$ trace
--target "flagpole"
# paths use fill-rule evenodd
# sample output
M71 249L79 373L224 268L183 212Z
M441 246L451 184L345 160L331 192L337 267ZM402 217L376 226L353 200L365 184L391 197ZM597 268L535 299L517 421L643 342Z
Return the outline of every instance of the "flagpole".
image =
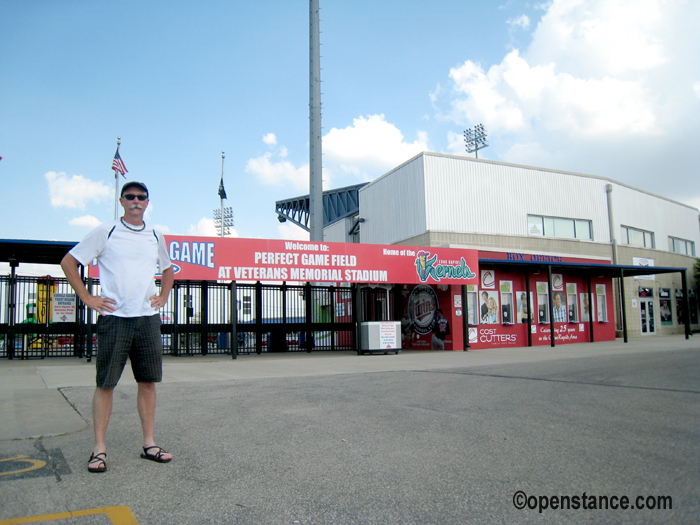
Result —
M115 204L114 211L114 220L118 219L117 218L118 202L118 172L115 168L114 170L115 182L115 187L114 200ZM119 151L120 143L120 138L118 135L117 146L117 152Z
M224 237L225 231L225 227L224 225L225 221L223 197L220 196L221 214L221 221L222 219L221 228L221 237ZM223 150L222 153L222 169L221 180L222 188L223 188L224 166L224 160L225 156Z

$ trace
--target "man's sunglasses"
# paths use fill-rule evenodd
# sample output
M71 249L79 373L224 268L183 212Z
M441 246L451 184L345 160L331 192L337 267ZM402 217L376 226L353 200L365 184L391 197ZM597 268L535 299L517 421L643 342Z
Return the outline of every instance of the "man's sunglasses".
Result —
M132 200L137 199L140 201L144 201L148 199L148 197L149 196L145 195L126 194L122 196L129 201L134 201Z

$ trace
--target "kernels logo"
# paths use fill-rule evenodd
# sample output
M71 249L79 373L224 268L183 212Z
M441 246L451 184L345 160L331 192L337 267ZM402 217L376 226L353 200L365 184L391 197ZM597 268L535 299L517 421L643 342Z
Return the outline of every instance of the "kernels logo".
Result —
M460 263L455 265L441 264L437 264L438 255L431 256L430 252L424 251L420 251L417 255L415 263L417 274L421 282L426 282L430 277L437 282L440 282L442 278L455 279L469 279L474 278L476 274L471 271L463 256Z

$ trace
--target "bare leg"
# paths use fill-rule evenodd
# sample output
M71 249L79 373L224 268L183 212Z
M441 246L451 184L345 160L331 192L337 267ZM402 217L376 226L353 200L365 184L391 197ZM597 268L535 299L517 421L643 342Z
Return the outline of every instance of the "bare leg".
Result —
M113 389L105 389L97 387L94 393L92 411L93 409L93 420L95 440L94 454L106 452L106 444L105 440L108 423L111 415L113 396Z
M138 410L141 421L144 441L144 448L155 446L154 435L154 425L156 398L156 394L155 383L146 383L138 382L138 399L137 397ZM168 453L163 453L163 459L172 458L172 455Z

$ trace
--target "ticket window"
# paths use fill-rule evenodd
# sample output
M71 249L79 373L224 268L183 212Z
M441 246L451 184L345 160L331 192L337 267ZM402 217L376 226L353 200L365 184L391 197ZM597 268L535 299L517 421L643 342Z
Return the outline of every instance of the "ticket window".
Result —
M607 322L608 320L607 304L606 297L606 286L603 284L597 284L596 288L597 314L598 322Z
M543 324L549 323L549 305L548 284L537 282L537 315L538 323Z
M595 311L589 303L589 294L585 292L580 294L580 321L583 322L595 321L595 315L593 315L593 319L591 319L591 313ZM595 303L595 299L593 298L593 302Z
M579 322L579 317L577 301L577 287L575 283L570 283L566 285L567 301L568 323L575 323Z
M475 291L467 291L468 311L468 325L479 325L479 320L477 313L479 308L478 299L478 293Z

